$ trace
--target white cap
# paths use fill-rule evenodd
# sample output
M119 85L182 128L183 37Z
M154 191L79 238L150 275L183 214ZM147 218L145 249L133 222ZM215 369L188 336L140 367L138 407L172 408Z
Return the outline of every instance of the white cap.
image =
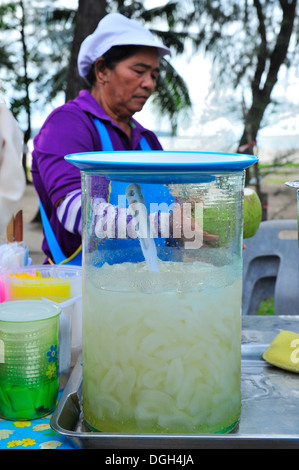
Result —
M93 63L113 46L128 45L148 46L157 48L160 57L170 53L170 50L162 44L157 42L153 34L137 21L126 17L118 13L112 13L107 15L101 20L93 33L85 38L81 45L78 56L78 67L79 75L85 79L88 74Z

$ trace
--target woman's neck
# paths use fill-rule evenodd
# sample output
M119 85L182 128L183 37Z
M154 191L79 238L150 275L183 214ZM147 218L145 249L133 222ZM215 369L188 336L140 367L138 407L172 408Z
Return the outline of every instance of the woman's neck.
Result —
M130 125L130 120L131 116L119 116L106 104L105 100L102 99L101 95L97 90L95 87L91 92L92 95L95 99L100 105L111 119L127 134L130 140L131 140L132 136L132 129Z

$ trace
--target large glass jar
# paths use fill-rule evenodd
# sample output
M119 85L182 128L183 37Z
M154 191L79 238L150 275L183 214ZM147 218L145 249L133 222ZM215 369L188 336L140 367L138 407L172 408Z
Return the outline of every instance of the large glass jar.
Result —
M81 168L83 203L83 407L84 419L91 429L106 432L121 432L144 433L155 432L204 433L227 432L235 427L239 420L241 404L240 379L241 355L242 242L244 173L246 168L257 160L252 156L191 152L116 152L67 156L67 160ZM110 181L108 202L103 199L103 182Z

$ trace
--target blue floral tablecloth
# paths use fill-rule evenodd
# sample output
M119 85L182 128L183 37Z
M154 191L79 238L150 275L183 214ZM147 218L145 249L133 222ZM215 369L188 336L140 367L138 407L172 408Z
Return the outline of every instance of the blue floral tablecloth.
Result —
M51 415L30 421L14 421L2 420L0 417L0 449L74 449L69 440L64 436L57 433L51 428L50 423Z

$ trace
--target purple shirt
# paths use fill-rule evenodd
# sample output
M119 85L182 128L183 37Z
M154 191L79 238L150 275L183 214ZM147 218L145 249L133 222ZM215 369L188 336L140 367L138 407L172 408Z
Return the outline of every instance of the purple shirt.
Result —
M80 169L64 160L65 155L75 153L102 151L100 136L93 120L95 116L104 121L112 143L114 150L118 151L129 150L141 150L139 143L142 136L145 136L152 150L163 150L155 134L141 126L134 118L130 119L134 124L132 128L132 143L127 135L106 113L88 91L83 90L76 99L68 102L55 110L51 113L34 139L34 149L32 153L32 173L33 183L47 215L59 244L66 257L71 256L81 244L81 236L66 231L57 218L55 204L69 193L81 187ZM107 199L108 191L108 180L102 176L102 197ZM42 248L47 257L51 257L47 242L44 237Z

